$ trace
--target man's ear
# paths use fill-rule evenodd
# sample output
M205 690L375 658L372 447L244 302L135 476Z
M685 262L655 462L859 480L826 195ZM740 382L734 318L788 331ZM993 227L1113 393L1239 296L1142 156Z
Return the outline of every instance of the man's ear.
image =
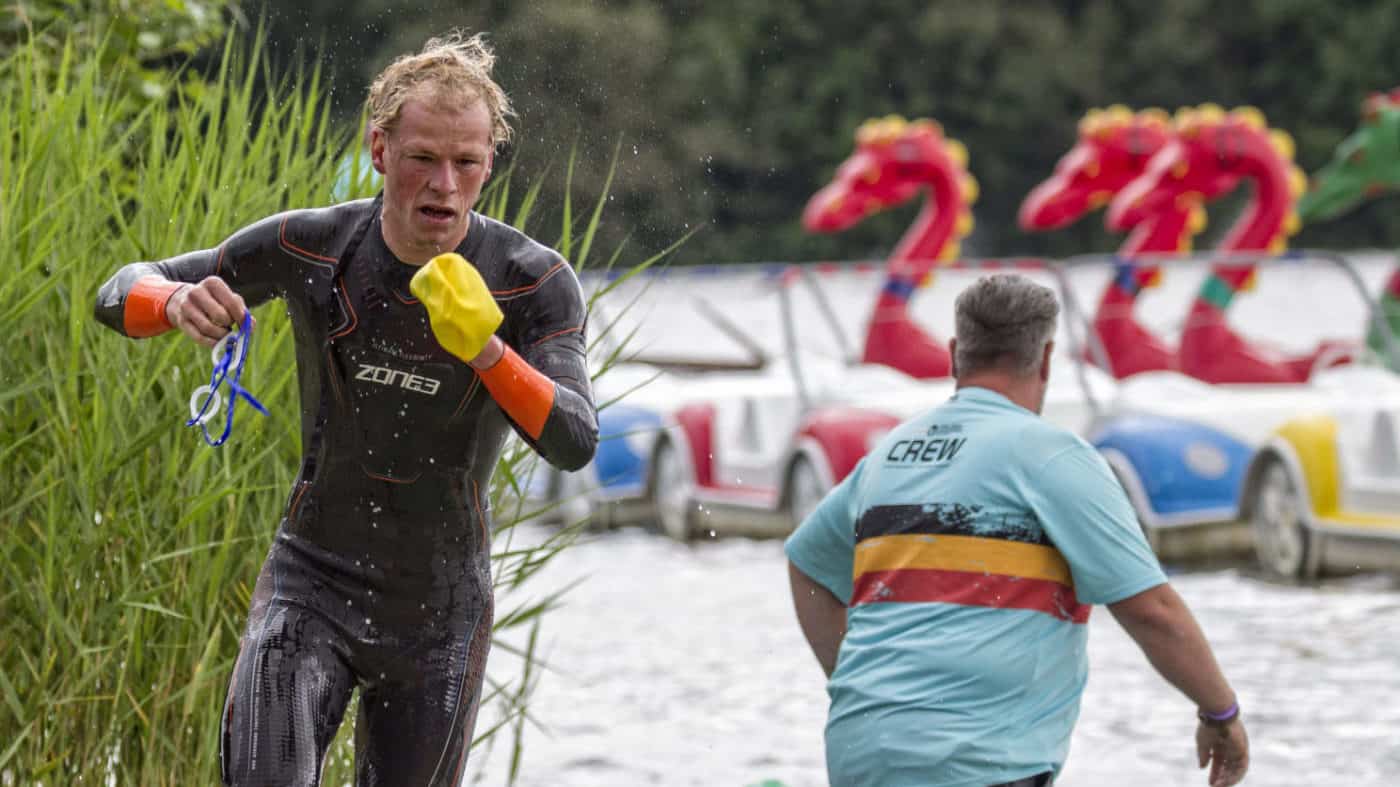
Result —
M950 374L953 378L957 378L958 372L956 358L956 338L949 338L950 368Z
M372 165L377 172L382 175L386 173L384 162L384 158L386 154L387 134L381 127L373 126L370 132L370 149Z
M489 179L493 170L495 150L494 148L489 151L485 165L485 169L486 171L484 179Z
M1043 381L1048 381L1050 373L1051 359L1054 347L1054 341L1052 340L1047 342L1044 349L1040 366L1040 379Z

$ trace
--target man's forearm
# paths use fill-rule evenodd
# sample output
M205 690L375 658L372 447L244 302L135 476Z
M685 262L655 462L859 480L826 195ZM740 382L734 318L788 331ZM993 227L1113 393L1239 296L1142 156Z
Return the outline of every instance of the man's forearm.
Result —
M148 310L143 319L139 319L137 306L144 306L146 299L140 298L141 282L179 282L193 284L214 273L217 259L217 250L207 250L187 254L161 262L138 262L123 266L99 288L93 313L100 322L123 334L136 337L150 336L168 329L169 325L157 326L166 316L163 311L166 300L160 300ZM133 290L138 290L138 296L134 302L128 300Z
M549 463L563 470L572 471L580 469L594 457L598 440L597 411L592 399L588 373L582 350L566 347L535 347L524 358L502 343L503 353L491 368L478 370L485 387L496 402L517 427L519 433Z
M1169 584L1163 584L1125 600L1108 606L1118 621L1144 652L1152 665L1164 678L1204 710L1218 712L1229 708L1235 701L1235 696L1219 667L1211 649L1196 621L1180 597Z
M807 641L828 679L834 671L840 646L846 630L846 606L828 590L789 562L789 574L794 604L799 624Z

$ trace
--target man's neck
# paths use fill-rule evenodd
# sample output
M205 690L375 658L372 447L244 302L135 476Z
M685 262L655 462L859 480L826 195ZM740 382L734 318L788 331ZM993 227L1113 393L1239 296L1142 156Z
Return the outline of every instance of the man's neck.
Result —
M959 390L968 387L983 388L1002 395L1012 402L1032 412L1038 412L1039 403L1038 398L1038 379L1015 376L996 371L989 371L957 378L955 389Z
M385 244L397 260L405 264L420 267L437 255L453 251L459 247L465 239L470 227L470 222L460 238L453 244L444 248L419 248L399 241L390 223L384 220L381 213L380 231Z

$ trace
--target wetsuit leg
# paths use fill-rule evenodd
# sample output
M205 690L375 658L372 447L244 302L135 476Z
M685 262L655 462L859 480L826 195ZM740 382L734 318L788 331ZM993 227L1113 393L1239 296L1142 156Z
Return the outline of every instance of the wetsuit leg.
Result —
M288 587L298 584L277 558L278 546L274 546L257 584L247 626L231 681L223 718L221 748L222 780L231 787L273 786L282 787L315 787L319 784L323 759L336 734L356 680L344 657L337 631L324 616L301 604Z
M388 785L411 787L454 787L461 783L480 700L493 620L489 582L470 600L477 613L469 620L415 644L363 687L356 729L357 787L382 787Z

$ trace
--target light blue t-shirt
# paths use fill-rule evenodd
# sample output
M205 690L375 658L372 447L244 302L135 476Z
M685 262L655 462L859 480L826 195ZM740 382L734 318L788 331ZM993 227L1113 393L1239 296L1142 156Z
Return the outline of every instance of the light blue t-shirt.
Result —
M949 402L894 428L822 502L785 543L792 564L848 604L848 627L828 689L831 702L826 732L828 774L832 785L981 787L1062 768L1087 674L1087 621L1090 605L1116 602L1167 582L1125 495L1105 461L1088 443L985 388L961 388Z

